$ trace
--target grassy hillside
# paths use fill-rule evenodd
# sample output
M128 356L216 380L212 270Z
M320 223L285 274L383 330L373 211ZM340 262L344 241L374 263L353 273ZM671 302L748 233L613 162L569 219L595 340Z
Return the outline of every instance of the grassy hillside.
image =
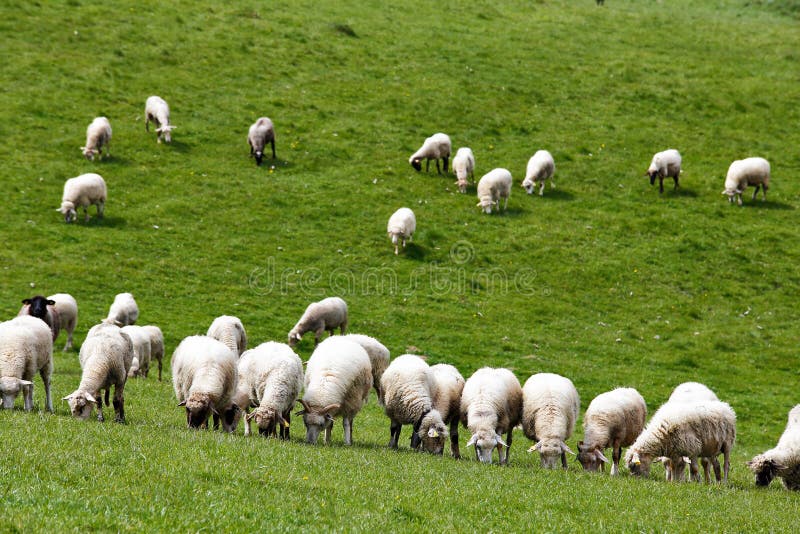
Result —
M800 102L797 90L800 32L792 2L610 0L600 9L592 2L294 2L116 2L113 7L79 0L34 3L9 0L0 7L4 65L0 75L0 170L6 191L0 227L0 309L4 318L16 313L20 300L35 293L71 292L80 305L78 344L120 291L135 293L143 323L163 328L169 352L187 335L203 333L216 315L236 314L246 325L251 344L283 339L309 302L336 293L349 302L351 329L378 337L396 355L411 351L457 366L466 377L483 365L510 367L522 381L537 371L560 372L574 381L586 406L595 395L620 384L637 387L653 411L682 380L702 380L738 411L739 431L730 486L666 485L660 468L646 481L585 475L575 463L568 473L544 473L517 431L508 470L388 450L388 421L373 401L355 421L355 448L343 448L338 422L332 448L302 446L302 423L293 423L291 444L186 430L168 379L132 381L126 389L128 425L73 422L65 402L51 415L44 413L41 382L36 378L36 413L0 412L0 434L5 444L0 530L244 530L250 528L352 530L570 530L590 524L601 530L790 530L799 502L777 485L758 492L743 462L775 443L798 396L798 313L800 238L797 232ZM507 214L484 216L476 208L475 188L460 196L453 178L415 172L406 161L426 137L439 130L475 152L478 177L496 166L510 169L516 181ZM110 186L105 219L66 225L57 209L65 178L98 171ZM731 207L720 193L729 162L755 154L771 160L773 182L767 200ZM643 175L654 151L678 147L685 161L680 190L659 194ZM541 147L555 154L557 187L539 198L519 188L528 158ZM278 162L258 168L248 156L246 129L262 114L276 122ZM143 126L144 100L155 93L171 103L173 144L159 146ZM80 156L86 127L98 114L109 117L114 131L109 160L91 163ZM400 206L412 207L419 223L412 246L396 257L385 234L386 220ZM80 382L77 352L55 355L54 396L59 400ZM310 338L298 347L304 360L313 350Z

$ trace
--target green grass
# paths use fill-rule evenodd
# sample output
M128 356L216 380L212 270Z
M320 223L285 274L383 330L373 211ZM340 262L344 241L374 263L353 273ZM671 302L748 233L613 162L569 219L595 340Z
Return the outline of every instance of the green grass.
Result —
M350 305L351 330L376 336L396 355L410 350L457 366L466 377L482 365L511 367L522 381L539 371L559 372L573 379L586 406L595 395L620 384L637 387L653 411L682 380L702 380L735 408L739 422L730 486L666 485L659 469L646 481L570 472L544 473L517 431L508 469L385 450L389 423L373 401L355 421L354 448L343 448L338 421L332 447L304 447L302 425L294 421L291 444L187 430L168 381L136 380L126 387L127 425L74 422L61 402L55 415L44 414L41 382L36 378L36 413L0 412L0 437L4 444L0 530L165 531L277 529L374 530L570 530L792 531L798 512L798 498L777 485L757 491L743 462L776 442L797 395L800 240L796 227L800 99L797 92L800 35L794 2L609 0L603 9L590 2L327 2L116 2L113 7L77 0L33 3L9 0L0 7L3 67L0 76L0 169L5 191L0 229L0 312L8 318L31 293L70 292L80 303L78 343L122 290L135 293L143 324L160 324L170 352L184 336L204 332L216 315L235 314L243 320L252 344L284 338L309 301L339 293ZM458 195L453 178L414 173L406 159L436 130L475 150L478 176L499 165L510 169L518 185L530 154L545 147L555 155L557 188L531 198L516 184L506 215L482 216L473 193ZM86 172L102 173L110 187L105 219L66 226L57 212L64 179ZM769 158L774 173L768 201L731 207L719 193L729 163L752 154ZM661 194L642 176L654 151L677 147L685 159L680 191ZM247 159L246 128L262 114L276 122L278 161L274 170ZM176 129L170 146L160 145L143 128L143 101L153 93L169 101ZM91 164L80 155L87 123L102 113L113 123L112 158ZM389 214L405 204L417 213L418 231L405 254L395 258L384 230ZM57 400L72 391L81 378L76 354L56 353L53 391ZM305 360L313 348L307 339L298 349Z

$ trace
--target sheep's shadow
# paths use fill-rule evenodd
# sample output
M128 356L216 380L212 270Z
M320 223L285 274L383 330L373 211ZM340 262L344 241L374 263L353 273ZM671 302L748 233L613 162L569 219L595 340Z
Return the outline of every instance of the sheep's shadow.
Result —
M677 188L679 189L674 189L670 191L665 190L664 196L694 198L698 197L697 192L692 189L688 189L681 187Z
M413 242L407 243L405 248L400 247L398 256L404 256L410 259L417 261L424 261L428 254L427 249Z
M127 220L121 217L104 215L104 217L100 218L90 213L90 217L89 221L83 221L82 212L79 216L78 225L90 228L119 228L127 226Z
M764 201L756 200L758 201L743 202L743 206L751 207L755 209L778 210L793 210L797 209L793 205L781 202L776 202L768 200Z
M189 153L192 149L194 145L182 141L177 139L173 139L170 143L161 143L161 145L165 145L165 149L173 150L176 152L183 154Z
M544 195L539 198L546 200L550 199L554 200L563 201L571 201L575 199L574 194L570 192L563 189L557 188L554 189L549 187L545 189ZM537 193L530 196L539 196Z

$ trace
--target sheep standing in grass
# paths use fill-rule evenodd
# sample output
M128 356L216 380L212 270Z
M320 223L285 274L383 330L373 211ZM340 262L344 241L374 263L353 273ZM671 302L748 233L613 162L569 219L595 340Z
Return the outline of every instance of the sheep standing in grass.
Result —
M500 211L500 201L505 200L503 210L507 209L508 199L511 193L512 177L511 173L507 170L502 168L496 168L485 175L479 180L477 188L478 205L486 214L491 214L493 206L498 211Z
M522 187L526 190L528 194L532 194L538 182L539 186L539 195L543 196L546 181L550 179L551 188L556 187L552 179L555 171L555 164L552 155L546 150L539 150L529 159L526 170L526 176L522 183Z
M112 134L110 123L106 117L96 117L87 128L86 143L84 147L80 148L86 158L93 161L96 155L102 156L102 147L106 146L106 157L110 156L109 144Z
M404 207L394 212L388 221L387 230L388 235L392 242L395 248L395 254L398 255L399 245L399 241L404 249L406 245L406 240L411 241L416 228L416 220L415 215L411 209Z
M452 164L453 169L457 177L457 183L460 193L465 193L468 185L468 178L474 180L474 174L475 160L474 155L471 149L467 147L460 147L453 159Z
M674 189L678 189L679 185L679 178L681 171L682 158L677 149L669 149L664 151L656 153L653 157L646 174L650 179L650 184L653 186L657 177L659 181L660 194L664 192L663 182L665 178L673 178L674 182Z
M373 386L376 393L379 405L384 407L383 394L381 386L381 377L388 366L390 361L390 351L384 345L374 338L360 334L349 334L344 337L357 343L362 346L369 356L372 370L373 382Z
M116 295L114 301L110 307L108 315L104 322L121 326L131 325L135 323L139 315L139 310L132 293L121 293Z
M453 458L460 459L458 437L459 414L461 398L465 382L464 378L454 366L447 364L437 364L430 367L430 371L433 375L435 385L433 397L433 408L438 411L444 424L449 427L450 447ZM436 449L443 450L444 444L447 434L440 432L438 436L422 435L423 445L427 450Z
M210 326L206 335L222 342L239 356L246 350L247 344L247 339L246 332L242 323L237 317L224 315L215 319Z
M73 334L77 324L78 312L78 308L76 300L70 295L65 293L58 293L46 297L54 302L53 307L58 318L58 322L59 330L64 330L67 334L67 341L62 351L67 351L71 349L73 345Z
M466 445L475 446L476 458L483 463L492 463L492 452L497 447L500 465L508 464L513 429L520 421L522 406L522 390L518 380L510 370L502 368L497 369L485 367L478 370L466 381L462 393L460 407L460 419L463 425L469 429L472 434ZM507 433L505 442L502 437L503 433Z
M578 451L577 459L587 471L596 471L609 461L603 454L603 449L612 448L612 459L611 476L617 475L623 447L630 446L644 429L647 411L643 397L634 388L617 388L612 391L600 394L592 400L584 416L584 439L577 444Z
M685 382L676 387L667 402L691 402L707 400L712 401L718 401L719 399L715 393L705 385L695 382ZM696 465L694 471L691 470L691 463L688 458L672 458L662 457L661 460L665 467L665 473L667 481L679 481L683 479L683 474L686 466L689 465L692 478L697 478ZM710 480L710 469L712 465L715 472L716 480L720 482L720 465L715 455L711 457L702 457L702 462L704 470L704 476L707 484Z
M19 392L23 392L25 411L33 410L33 376L37 371L42 379L45 390L47 411L53 412L50 382L53 369L52 346L52 331L41 319L25 315L0 323L0 390L4 409L11 409Z
M549 373L540 373L532 376L526 381L523 388L522 427L524 435L535 442L528 452L539 451L542 468L555 469L560 456L563 469L567 468L566 452L573 453L566 444L566 440L572 435L580 408L579 395L571 380L560 375Z
M169 106L165 100L158 96L151 96L146 99L145 116L145 121L146 131L149 131L149 124L151 120L156 124L157 142L161 143L162 139L167 143L171 143L171 132L175 127L169 124L170 116Z
M751 199L755 200L760 187L763 189L763 200L766 201L766 194L770 184L770 164L766 159L758 157L752 157L741 160L735 160L730 166L726 176L724 188L722 194L728 196L731 203L733 203L735 198L740 207L742 203L741 195L748 186L755 186L755 190Z
M439 159L443 160L444 173L448 172L448 163L451 152L451 142L449 136L443 133L437 133L426 139L421 147L409 158L409 162L416 171L421 171L421 164L422 160L426 160L426 172L429 172L429 164L430 160L435 160L437 171L440 175Z
M104 214L104 206L107 199L107 190L105 181L99 174L87 173L67 180L64 185L61 207L56 209L64 215L65 222L69 223L75 220L77 216L77 208L83 207L85 221L89 221L88 208L91 204L97 207L97 217L102 218Z
M785 487L789 490L800 491L800 405L796 405L789 413L786 427L777 444L774 448L756 456L746 464L754 472L756 486L767 487L775 477L781 478Z
M150 341L151 361L155 359L158 363L158 380L162 381L162 363L164 356L164 339L162 331L158 326L152 325L142 326L144 331L148 334Z
M299 321L288 334L288 343L293 348L301 339L306 332L315 332L315 347L319 342L320 336L327 330L332 337L335 329L339 327L341 335L345 333L348 321L348 312L347 305L344 300L338 297L329 297L320 301L309 304Z
M142 327L134 325L128 325L121 328L122 332L128 335L132 343L134 356L134 363L129 371L129 376L134 377L147 377L151 359L151 349L150 334Z
M356 342L341 336L328 338L317 347L307 363L304 383L305 393L301 402L303 409L296 415L302 415L306 430L306 443L316 444L321 431L325 430L325 443L330 445L333 422L336 415L342 415L344 432L344 444L352 445L352 431L353 419L367 401L372 382L372 372L368 353Z
M251 157L255 157L257 165L260 166L263 158L263 153L267 143L271 143L272 153L272 159L276 160L275 143L275 135L273 123L268 117L261 117L250 127L248 135L248 142L250 146L250 153Z

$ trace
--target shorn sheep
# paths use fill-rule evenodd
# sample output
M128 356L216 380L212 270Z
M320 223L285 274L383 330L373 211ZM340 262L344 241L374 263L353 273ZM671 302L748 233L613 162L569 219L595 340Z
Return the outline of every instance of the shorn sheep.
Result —
M578 453L576 457L586 471L597 471L610 461L603 455L603 449L612 448L612 459L611 476L617 475L623 447L628 447L635 441L644 428L647 412L645 400L634 388L617 388L611 391L603 393L594 398L587 409L583 419L584 439L577 444Z
M306 332L315 332L315 347L319 342L321 335L327 330L332 337L335 329L339 327L341 335L345 333L348 321L348 310L346 302L338 297L329 297L320 301L309 304L300 319L288 334L288 343L293 348L301 339Z
M424 159L426 163L426 172L429 172L429 164L430 160L435 160L437 171L440 175L439 159L443 160L444 173L448 172L448 163L451 152L451 142L449 136L443 133L436 133L433 136L426 138L421 148L416 151L409 159L409 162L416 171L421 171L421 163Z
M398 254L400 243L404 249L406 245L406 240L411 241L416 228L416 220L415 215L411 209L404 207L394 212L389 219L387 226L387 230L388 236L391 240L394 246L396 255Z
M301 401L303 409L296 414L302 416L306 429L306 443L316 444L321 431L325 430L325 443L330 444L333 423L335 415L341 415L344 429L344 444L352 445L352 433L353 419L367 401L372 382L372 373L368 354L358 343L342 336L328 338L319 344L308 361L304 381L305 393Z
M526 176L522 183L522 187L526 190L528 194L532 194L538 183L539 185L539 196L543 196L545 186L545 182L549 180L551 184L551 188L556 187L552 179L555 171L555 165L553 157L548 150L539 150L529 159L526 170Z
M159 96L151 96L146 99L145 114L145 121L146 131L149 131L149 124L152 120L156 125L157 141L160 144L162 140L166 143L171 143L171 131L176 127L170 124L170 111L167 102Z
M89 205L95 205L97 210L97 217L102 218L104 214L104 209L107 198L107 189L105 181L99 174L87 173L67 180L64 185L61 206L55 210L61 212L67 223L73 222L77 217L77 208L83 208L85 221L89 221L88 209Z
M389 365L390 359L390 351L381 343L372 337L361 334L349 334L344 337L357 343L362 346L369 356L372 370L373 382L373 386L376 393L379 405L383 407L383 393L381 387L381 378L383 373Z
M566 452L573 454L565 442L573 433L580 407L579 395L571 380L560 375L549 373L540 373L532 376L526 381L522 391L523 399L521 423L524 435L535 442L528 452L539 451L542 468L553 469L557 467L557 459L561 459L562 468L567 469Z
M430 367L436 385L433 397L433 408L438 411L445 425L449 427L450 446L452 458L460 459L458 424L459 426L459 418L460 402L465 382L464 378L454 366L447 364L437 364ZM423 444L428 450L435 447L443 448L446 435L442 433L438 436L423 436ZM426 444L425 441L438 441L442 443Z
M673 178L674 182L674 189L678 189L679 185L679 178L681 171L682 158L677 149L669 149L664 151L656 153L653 157L650 165L646 173L650 180L651 187L654 184L657 177L659 181L659 187L660 193L664 192L663 182L665 178Z
M452 161L452 166L457 178L457 183L460 193L466 193L468 183L468 178L474 180L474 174L475 160L474 155L471 149L467 147L462 147L458 149Z
M751 199L755 200L760 187L763 189L763 198L766 202L766 196L770 183L770 164L766 159L758 157L752 157L741 160L737 160L732 163L729 168L726 176L724 188L722 194L728 196L730 202L733 203L735 199L740 207L742 203L741 195L748 186L755 186L755 190Z
M785 488L796 491L800 490L800 403L790 410L786 427L775 447L756 456L746 464L755 475L755 482L757 486L764 487L768 486L775 477L781 478Z
M208 330L206 335L222 342L239 356L247 349L247 338L245 329L240 319L233 316L224 315L215 318Z
M24 314L8 321L0 323L0 389L4 409L12 409L17 396L22 390L24 401L24 410L29 411L33 410L33 375L38 372L42 379L45 390L47 411L53 412L50 381L53 369L52 346L52 331L44 322L37 318Z
M121 293L116 295L114 301L110 307L109 312L104 322L117 325L121 327L123 326L135 324L139 315L139 310L136 301L131 293Z
M158 326L152 325L147 325L142 327L144 331L148 334L150 339L151 361L155 359L158 363L158 380L162 381L162 364L165 352L164 345L164 339L162 331Z
M109 120L105 117L96 117L87 128L86 138L86 142L85 146L80 148L84 156L88 159L93 161L96 155L102 156L102 147L106 147L105 157L110 156L109 144L112 134L111 126Z
M492 463L492 453L497 447L500 465L508 463L513 429L520 421L522 406L522 389L518 380L510 370L502 368L491 368L485 367L476 371L466 382L463 389L459 411L462 424L472 432L466 446L475 446L476 458L483 463ZM506 441L501 437L506 432Z
M485 213L491 214L493 207L496 211L500 211L500 201L504 200L503 210L507 208L508 199L511 193L512 179L511 173L507 169L497 168L491 171L482 177L478 183L477 190L477 196L479 200L477 204Z
M263 153L267 143L271 143L272 155L272 159L276 160L275 143L275 135L273 123L268 117L260 117L250 128L248 134L248 143L250 146L250 156L255 158L257 165L260 166L263 158Z

